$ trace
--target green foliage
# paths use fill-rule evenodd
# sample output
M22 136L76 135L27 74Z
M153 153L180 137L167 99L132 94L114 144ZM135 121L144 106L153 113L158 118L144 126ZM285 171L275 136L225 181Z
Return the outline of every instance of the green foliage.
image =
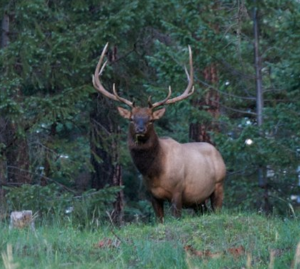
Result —
M8 212L13 211L32 210L33 212L37 212L43 216L54 214L62 215L66 209L70 204L72 200L72 194L66 192L62 192L61 187L55 184L51 184L47 186L43 187L39 185L31 185L25 184L18 188L5 188L9 191L6 196L6 201L8 208Z
M91 189L78 195L65 188L63 185L51 184L45 186L25 184L18 188L4 188L8 191L6 195L6 204L8 212L14 211L31 210L34 212L38 213L38 216L44 219L71 218L73 224L79 227L84 227L102 223L107 219L107 214L111 213L113 201L115 202L117 193L122 189L119 187L106 187L98 191Z
M83 193L79 196L75 196L72 201L72 211L70 215L74 224L81 228L84 227L92 227L102 224L112 216L113 212L113 204L116 200L117 194L121 191L122 187L110 187L106 186L98 191L91 189Z

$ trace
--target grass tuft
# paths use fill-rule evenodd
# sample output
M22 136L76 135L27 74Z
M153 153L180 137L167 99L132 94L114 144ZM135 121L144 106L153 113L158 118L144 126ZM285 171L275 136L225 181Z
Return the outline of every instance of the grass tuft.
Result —
M13 245L9 244L7 246L7 252L2 252L2 257L5 269L14 269L18 268L19 265L13 261L12 246Z

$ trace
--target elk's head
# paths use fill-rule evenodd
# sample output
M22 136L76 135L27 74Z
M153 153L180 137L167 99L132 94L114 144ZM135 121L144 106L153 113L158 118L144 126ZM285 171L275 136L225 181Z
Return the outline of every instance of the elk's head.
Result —
M171 87L169 87L169 91L167 97L163 100L156 102L152 104L150 96L148 102L148 107L139 107L135 106L134 102L128 100L119 96L115 88L115 85L113 85L113 94L107 91L103 86L100 81L100 77L107 63L107 61L102 65L103 60L108 46L108 42L103 50L93 76L93 84L95 88L102 94L107 97L115 101L121 102L125 104L131 108L130 110L120 107L118 107L119 114L124 118L130 120L130 132L134 136L136 140L141 140L146 139L150 131L153 127L153 122L157 120L163 116L165 112L165 108L163 108L156 110L155 109L161 106L174 103L187 98L194 92L193 81L193 73L192 52L189 46L189 53L190 75L186 68L185 69L188 81L188 85L184 92L179 96L170 99L171 93Z
M134 139L136 141L146 141L149 137L150 136L152 131L153 131L153 122L158 119L162 117L165 112L165 108L162 108L158 110L154 111L149 107L133 107L130 111L121 107L118 107L119 114L124 118L129 120L130 122L130 134Z

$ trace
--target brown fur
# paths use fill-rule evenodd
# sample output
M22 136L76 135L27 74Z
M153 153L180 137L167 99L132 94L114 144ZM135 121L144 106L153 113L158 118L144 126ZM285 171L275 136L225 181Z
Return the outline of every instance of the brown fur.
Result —
M151 131L151 135L143 140L144 139L136 140L135 135L132 130L129 131L128 141L128 145L130 153L135 165L139 171L143 176L147 176L152 177L158 176L162 173L163 167L163 156L162 156L158 138L156 134L152 124ZM133 129L131 125L130 129Z

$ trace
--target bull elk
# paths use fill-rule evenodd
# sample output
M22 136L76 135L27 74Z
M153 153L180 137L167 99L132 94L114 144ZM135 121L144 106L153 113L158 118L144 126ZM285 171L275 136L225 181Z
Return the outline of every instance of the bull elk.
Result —
M189 46L189 57L190 73L185 69L188 80L188 85L184 92L179 96L170 99L171 93L171 86L166 99L152 104L150 96L148 100L148 107L138 107L132 102L119 96L113 84L113 93L108 92L103 86L100 81L100 77L107 63L102 64L108 45L107 43L103 50L93 76L93 84L96 89L106 97L118 102L123 103L132 109L128 110L118 106L119 114L124 118L130 121L128 136L128 146L134 164L142 175L146 187L152 196L152 204L156 215L161 222L163 222L164 212L163 205L166 200L172 203L172 212L175 217L180 217L182 207L192 208L197 211L205 202L206 199L210 198L213 210L221 208L223 200L223 183L226 171L224 162L220 154L215 147L210 144L203 142L186 143L182 144L170 138L159 138L154 128L153 123L164 115L166 108L155 109L163 105L172 104L187 98L194 93L193 80L193 66L191 49Z

